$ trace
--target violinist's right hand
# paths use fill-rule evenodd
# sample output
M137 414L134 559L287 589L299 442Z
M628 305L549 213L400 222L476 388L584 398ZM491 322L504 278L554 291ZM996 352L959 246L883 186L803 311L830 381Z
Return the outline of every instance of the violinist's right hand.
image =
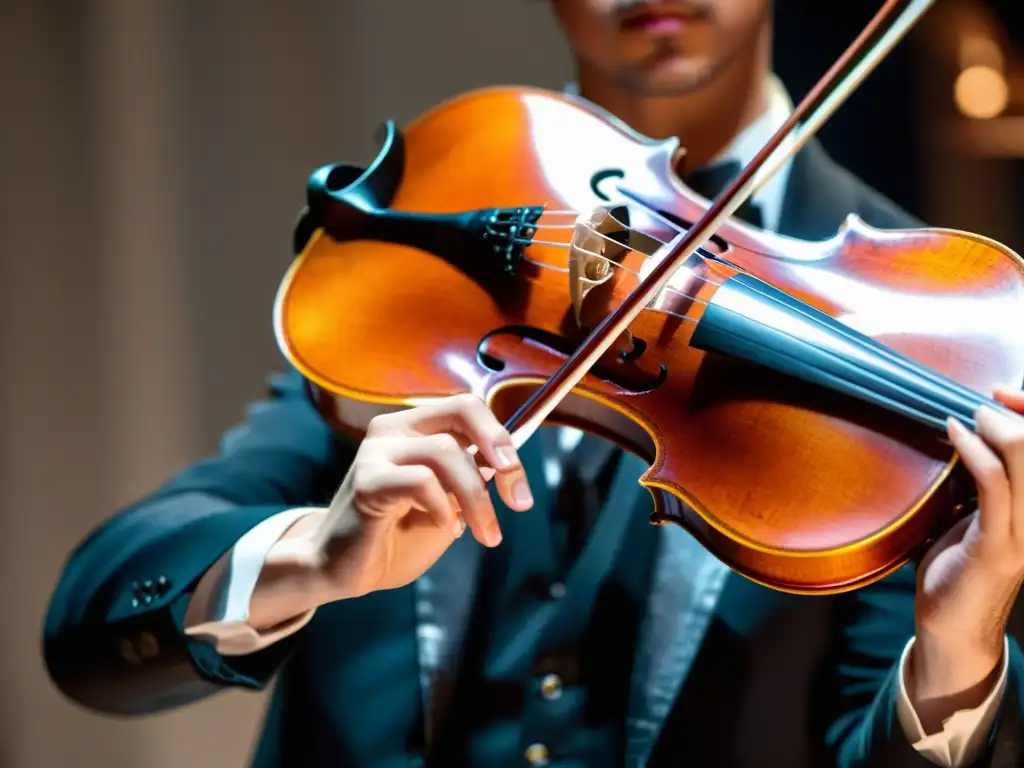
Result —
M330 507L301 519L270 552L250 604L249 622L255 629L268 628L325 603L407 585L427 571L467 527L479 543L494 548L503 538L485 481L493 474L500 498L513 510L524 511L532 507L532 495L519 457L508 432L479 397L460 394L427 405L373 418L348 472ZM476 461L466 448L475 444L482 461Z

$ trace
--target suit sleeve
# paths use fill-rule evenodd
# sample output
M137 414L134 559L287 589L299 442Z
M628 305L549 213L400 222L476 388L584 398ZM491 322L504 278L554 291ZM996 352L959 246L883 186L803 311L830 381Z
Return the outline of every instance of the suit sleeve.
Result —
M183 627L185 609L197 581L246 533L261 522L288 509L325 504L332 495L357 446L337 438L309 401L304 381L295 371L272 379L268 398L250 405L246 421L224 435L219 454L185 469L152 495L118 512L84 539L68 557L51 598L43 631L43 653L50 676L64 694L87 708L113 714L146 714L182 705L229 687L262 688L287 657L302 633L246 657L223 657L209 644L186 636Z
M914 748L899 719L901 657L914 634L915 570L908 566L875 584L843 596L838 602L832 649L815 682L817 698L821 705L814 708L822 719L815 724L823 734L830 764L842 768L933 768L936 764ZM1020 696L1022 657L1018 643L1011 638L1008 643L1009 661L1005 694L980 754L969 765L973 768L996 768L1003 765L1017 765L1021 725Z

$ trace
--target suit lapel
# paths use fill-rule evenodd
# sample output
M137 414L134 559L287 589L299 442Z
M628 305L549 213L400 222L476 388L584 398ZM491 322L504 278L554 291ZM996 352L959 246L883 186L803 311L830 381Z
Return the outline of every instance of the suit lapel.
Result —
M850 175L831 160L818 140L812 138L793 159L789 179L785 193L779 226L780 234L807 240L821 240L833 237L848 215L859 210L858 188Z
M672 523L658 527L658 549L652 571L648 610L639 631L627 725L626 765L631 768L645 765L697 655L716 609L729 569L709 553L686 531ZM650 507L649 498L643 501Z
M457 540L429 571L413 583L417 626L416 637L424 718L425 742L428 747L432 744L437 724L451 693L457 656L463 640L475 596L482 550L469 532Z

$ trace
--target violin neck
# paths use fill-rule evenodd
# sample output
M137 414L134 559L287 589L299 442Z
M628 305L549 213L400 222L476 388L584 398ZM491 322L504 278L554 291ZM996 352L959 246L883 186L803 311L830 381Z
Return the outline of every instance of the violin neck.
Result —
M947 418L954 417L973 430L976 410L983 404L1001 408L997 403L834 319L830 316L745 272L725 280L705 309L690 341L693 347L765 366L778 372L848 395L935 429L945 435Z

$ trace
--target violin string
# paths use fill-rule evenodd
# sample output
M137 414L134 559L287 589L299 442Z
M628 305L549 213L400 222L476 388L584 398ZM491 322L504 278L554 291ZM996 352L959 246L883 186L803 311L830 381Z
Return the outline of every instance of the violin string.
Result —
M643 278L640 273L616 262L610 260L601 254L582 248L577 248L582 252L603 260L611 267L621 270L639 279ZM538 267L565 274L570 272L569 267L560 267L523 256L524 261ZM695 296L667 285L661 292L674 295L684 299L704 304L708 303ZM715 287L720 287L721 284L696 274L691 274L692 280ZM571 244L552 242L542 243L549 246L568 249L572 248ZM528 244L533 241L524 241L519 244Z
M891 407L911 412L919 419L941 427L944 422L927 409L944 414L949 413L949 407L938 399L919 394L909 389L907 395L911 402L896 401L886 397ZM538 245L569 249L573 247L571 243L537 240L513 237L512 242L522 246ZM580 252L601 259L611 266L622 270L638 278L639 273L613 261L599 253L577 246ZM648 305L645 309L660 313L686 322L697 323L698 319L661 307ZM523 260L533 265L562 273L569 273L569 269L538 261L524 255ZM647 254L620 242L609 236L597 231L592 227L588 227L589 231L626 249L640 254L646 258L650 258ZM670 293L705 306L708 302L666 286L661 293ZM544 224L534 225L534 229L574 229L578 224ZM694 279L714 285L719 285L697 275L693 275ZM982 404L985 399L975 393L968 393L977 399L977 405ZM735 313L734 309L726 307L726 312ZM567 211L558 213L573 214Z
M593 226L587 226L589 232L603 239L628 250L639 254L646 259L652 258L652 255L618 240L611 235L599 231L593 228ZM547 241L541 241L530 238L520 238L514 242L525 245L549 245L565 247L571 247L571 243ZM572 226L554 225L548 225L544 228L575 229L577 225ZM665 241L659 239L649 235L644 235L662 246L666 245ZM633 230L627 229L627 233Z
M514 236L510 238L512 243L524 246L539 245L562 248L571 249L573 244L559 241L538 240L533 238L524 238ZM598 237L634 253L641 255L646 260L653 256L637 248L621 242L610 235L596 230L591 226L587 226L588 231ZM720 266L705 258L703 259L705 266L726 278L729 276L721 272ZM580 248L584 252L612 263L605 256ZM550 228L576 228L575 224L570 227L558 225L546 225ZM660 245L664 245L667 243L645 234ZM710 285L720 286L721 284L708 281ZM529 260L533 263L540 264L534 260ZM633 273L639 277L639 273ZM568 271L568 268L561 271Z
M610 260L600 254L580 247L580 251L604 260L610 267L621 270L639 279L643 276L639 273L623 265ZM522 260L534 266L567 275L571 270L567 267L562 267L533 259L523 255ZM681 298L702 303L706 301L667 285L663 292L672 294ZM693 274L692 279L701 283L718 288L721 284L699 275ZM545 243L550 246L570 249L570 245L563 243Z
M945 422L925 409L930 408L941 414L949 413L949 406L937 398L930 398L926 395L921 395L911 390L907 392L911 400L918 399L915 405L905 402L895 404L913 412L919 419L931 423L941 429ZM971 405L979 405L987 401L981 395L959 387L953 387L954 396L966 397ZM570 249L570 243L513 238L518 245L541 245ZM643 207L643 212L661 220L668 229L683 232L683 228L657 212ZM648 305L644 308L683 320L697 323L696 319L659 307ZM591 232L628 250L639 253L646 259L651 256L589 227ZM578 223L554 224L538 222L532 226L537 230L550 229L574 229ZM618 267L638 278L639 274L598 254L583 248L578 248L581 252L602 259L613 267ZM667 286L660 293L670 292L703 305L708 303ZM704 249L698 249L697 253L711 270L720 271ZM531 264L565 273L569 272L569 268L561 268L524 257ZM578 212L545 210L541 216L579 216ZM664 241L644 233L648 237L661 245L665 245ZM716 284L694 275L695 279ZM623 225L625 231L632 232L632 228Z
M572 250L572 244L558 241L545 241L512 236L510 239L512 243L524 246L541 245ZM641 274L623 265L613 261L602 254L580 247L576 247L579 251L602 260L607 264L624 271L640 280ZM641 255L646 259L651 256L636 248L622 243L608 235L588 226L588 231L597 236L614 244ZM684 299L705 304L704 301L670 286L666 286L662 292L680 297ZM566 267L558 267L524 256L524 260L536 266L549 269L567 274L570 270ZM721 284L700 275L691 274L692 279L719 288ZM717 266L704 260L704 264L715 272Z
M688 322L697 323L697 319L660 307L654 307L648 306L647 310L663 314Z
M647 305L647 310L670 316L687 322L698 323L698 319L674 311L663 307ZM707 306L709 302L677 291L670 291L673 293L695 303L703 306ZM527 260L533 262L538 266L555 270L560 272L569 271L531 260Z
M634 203L625 203L615 207L637 207L643 213L658 219L675 234L684 233L686 229L656 211L638 206ZM695 253L703 259L707 267L727 277L729 276L721 272L720 266L715 262L715 255L703 248L699 248ZM548 224L539 221L530 225L534 230L553 229L573 229L577 226L577 222L562 224ZM603 233L598 232L591 226L589 230L601 237L642 255L646 259L652 258L652 255L631 247ZM548 216L573 216L576 220L582 213L570 210L545 210L541 213L541 218ZM559 246L565 244L548 241L532 240L529 244L517 239L518 244L554 245ZM662 246L666 246L667 242L647 233L640 233ZM623 224L623 232L634 232L639 231Z
M709 302L694 295L689 294L667 286L660 295L667 293L702 306L707 306ZM658 306L649 305L645 309L695 324L698 319ZM541 262L524 256L523 260L537 267L565 274L569 273L569 269ZM603 259L612 267L622 270L638 278L640 277L638 273L620 264L611 261L600 255L584 249L580 250ZM712 285L718 285L698 275L692 275L694 280ZM569 244L561 243L549 243L557 247L569 248Z
M644 214L656 218L675 234L685 233L686 229L671 219L652 209L627 201L613 207L635 208ZM583 212L567 210L551 210L545 209L540 216L571 216L577 219ZM572 228L576 223L560 225L543 225L552 228ZM632 231L632 228L620 222L626 231Z
M546 224L536 223L529 226L534 229L574 229L577 224Z
M534 230L555 229L561 230L576 229L579 223L580 212L568 210L551 210L545 209L540 216L573 216L574 222L564 224L555 224L538 221L530 224L529 228ZM530 237L512 236L508 239L513 244L525 247L537 245L571 250L574 246L571 242L540 240ZM653 256L588 225L587 230L594 235L628 251L639 254L646 261ZM611 267L622 271L641 281L643 277L640 273L610 259L602 254L577 246L577 250L602 261ZM709 302L668 285L659 293L659 297L667 295L705 306ZM539 261L524 254L521 258L533 266L565 274L569 273L571 269ZM653 301L645 308L685 321L696 322L696 319L655 305ZM718 265L711 259L711 255L701 249L697 254L708 269L727 278ZM689 277L696 282L717 287L722 284L692 272ZM678 232L683 231L679 226L669 220L659 216L668 227ZM666 245L665 241L643 232L646 237L662 246ZM633 228L624 226L624 232L635 232Z

